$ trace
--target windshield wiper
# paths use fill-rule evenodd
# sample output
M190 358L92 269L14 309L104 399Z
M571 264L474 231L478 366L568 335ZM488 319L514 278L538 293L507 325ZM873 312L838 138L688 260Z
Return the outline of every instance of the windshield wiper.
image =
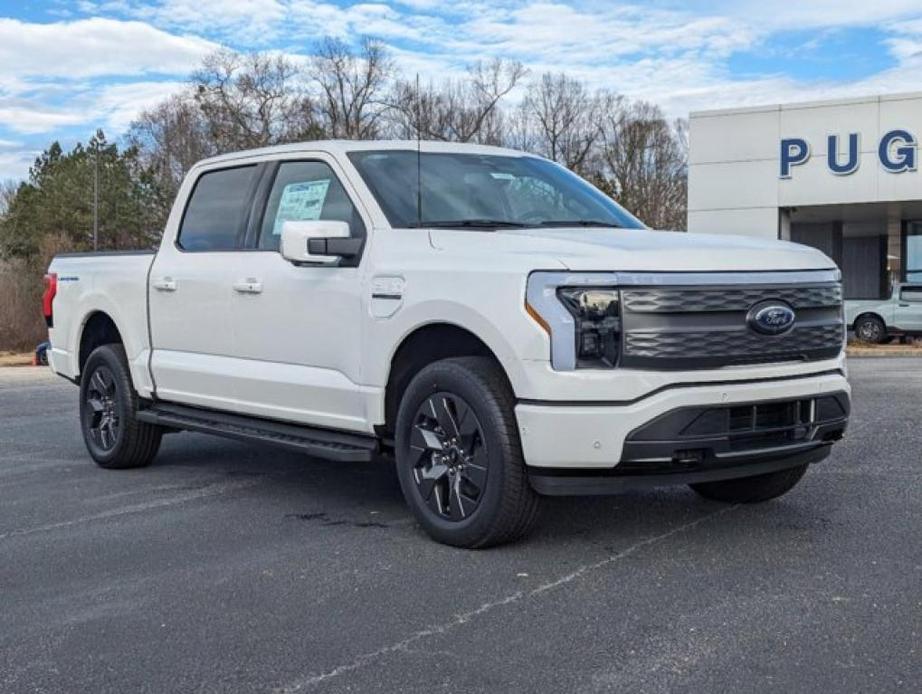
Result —
M578 220L547 220L536 224L533 226L546 227L565 227L570 226L587 227L610 228L623 228L623 226L616 223L600 220L580 219Z
M415 226L438 228L468 228L485 229L508 228L522 228L529 226L518 222L502 220L481 219L461 219L457 220L446 220L424 221L420 224Z

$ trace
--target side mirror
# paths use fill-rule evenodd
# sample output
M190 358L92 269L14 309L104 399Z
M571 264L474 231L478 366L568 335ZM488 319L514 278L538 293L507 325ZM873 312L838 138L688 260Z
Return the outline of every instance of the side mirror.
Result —
M355 257L361 251L362 239L351 238L348 223L340 221L308 220L306 221L287 221L283 223L280 242L280 252L283 258L294 263L309 263L332 264L343 258Z

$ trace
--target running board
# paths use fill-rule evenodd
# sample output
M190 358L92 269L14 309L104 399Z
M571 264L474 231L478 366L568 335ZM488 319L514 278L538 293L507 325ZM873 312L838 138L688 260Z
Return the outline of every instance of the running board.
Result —
M234 439L271 444L302 452L312 456L334 460L356 462L371 461L378 450L378 441L374 436L342 432L187 406L159 403L136 412L137 419L144 422L179 429L207 433Z

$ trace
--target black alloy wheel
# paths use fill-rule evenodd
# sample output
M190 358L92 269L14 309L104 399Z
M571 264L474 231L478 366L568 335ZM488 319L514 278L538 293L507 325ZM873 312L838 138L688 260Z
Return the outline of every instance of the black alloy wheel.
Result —
M137 420L136 414L140 406L139 397L133 386L127 358L122 344L113 343L100 346L93 350L83 366L80 387L80 423L85 444L90 455L99 466L109 469L122 469L142 467L151 463L159 448L163 431L162 427Z
M513 541L526 535L538 516L538 497L529 484L515 413L516 400L505 374L499 364L488 356L448 357L423 367L413 378L402 395L395 424L395 460L399 482L408 505L422 528L434 539L445 544L472 549L486 548Z
M84 395L85 407L83 408L86 428L94 444L103 452L111 451L118 443L120 431L119 397L113 372L105 365L99 364L89 376L89 381Z
M410 447L413 457L412 470L418 493L431 510L440 517L457 523L469 517L477 510L483 497L489 473L488 458L483 430L474 412L468 403L458 395L446 392L437 392L426 399L417 409L410 437Z

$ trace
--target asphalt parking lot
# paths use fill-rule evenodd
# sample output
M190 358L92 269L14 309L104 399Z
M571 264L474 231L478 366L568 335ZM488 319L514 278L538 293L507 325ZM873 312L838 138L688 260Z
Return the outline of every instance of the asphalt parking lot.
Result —
M386 464L356 465L313 461L285 452L190 434L169 435L154 466L136 471L101 471L85 454L76 419L76 388L40 369L0 369L0 692L590 692L769 691L854 692L919 691L922 668L922 359L852 359L853 419L846 439L785 498L758 506L722 506L680 487L608 498L549 500L537 532L524 543L479 553L452 549L430 542L408 517L393 473Z

